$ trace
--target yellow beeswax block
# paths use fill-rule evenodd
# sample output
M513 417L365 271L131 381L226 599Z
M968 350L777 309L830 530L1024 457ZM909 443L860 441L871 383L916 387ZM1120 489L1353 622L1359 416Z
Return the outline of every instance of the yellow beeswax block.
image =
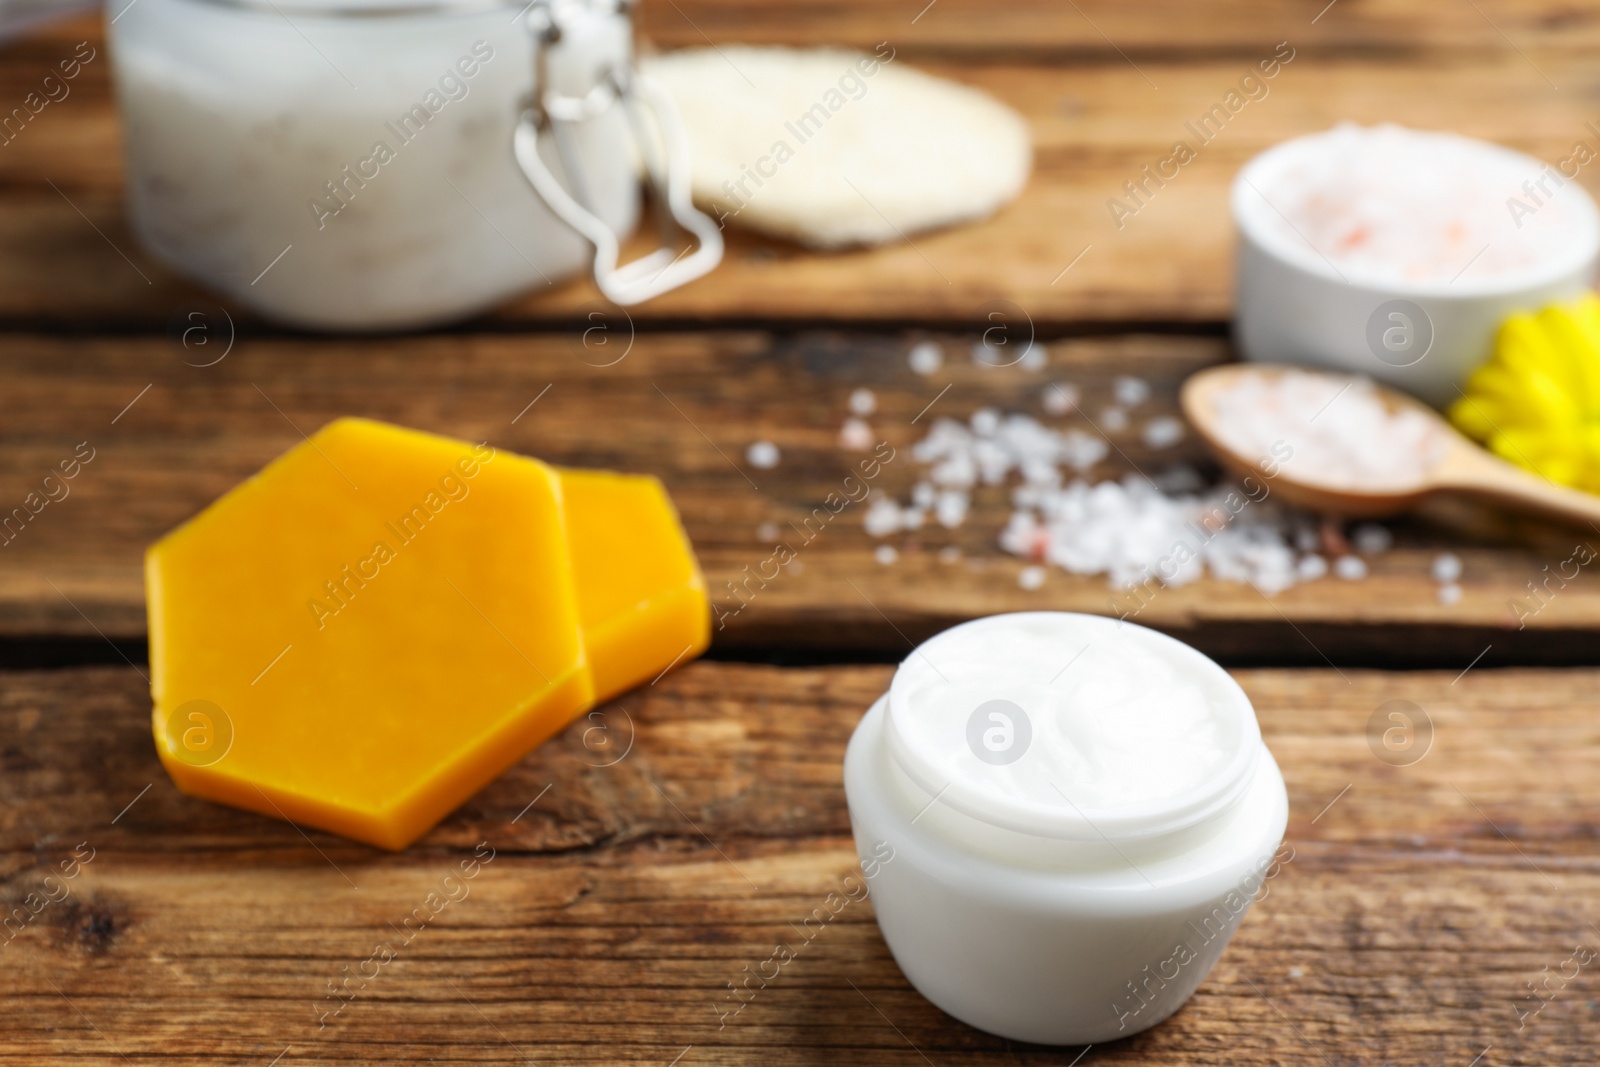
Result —
M189 793L343 834L390 849L401 848L593 703L593 680L584 652L558 475L537 460L365 420L340 419L294 448L149 549L146 560L154 730L160 758L179 787Z
M662 484L655 477L561 468L560 472L581 620L598 702L654 679L672 665L686 662L704 651L710 641L710 609L705 584L675 510Z

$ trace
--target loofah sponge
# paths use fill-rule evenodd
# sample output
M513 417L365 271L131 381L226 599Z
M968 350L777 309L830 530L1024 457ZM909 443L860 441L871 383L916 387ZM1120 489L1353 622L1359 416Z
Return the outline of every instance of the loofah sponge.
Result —
M689 50L643 59L640 69L662 85L676 101L692 144L694 199L724 220L819 248L887 243L918 231L984 218L1021 192L1032 164L1029 133L1021 117L983 92L908 68L886 43L871 54L837 50L737 47Z

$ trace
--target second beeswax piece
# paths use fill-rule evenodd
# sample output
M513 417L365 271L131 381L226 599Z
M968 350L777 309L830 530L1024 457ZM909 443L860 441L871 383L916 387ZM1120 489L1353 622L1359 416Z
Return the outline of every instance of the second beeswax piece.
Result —
M705 584L673 505L661 483L654 477L588 470L560 469L579 608L598 702L652 680L672 665L684 663L703 652L710 641L710 611Z

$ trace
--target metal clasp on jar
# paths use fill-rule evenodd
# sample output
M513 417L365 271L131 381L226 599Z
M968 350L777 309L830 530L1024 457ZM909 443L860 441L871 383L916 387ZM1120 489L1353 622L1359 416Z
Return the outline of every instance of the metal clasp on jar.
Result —
M559 13L560 0L533 0L525 19L534 39L534 85L514 134L515 158L533 188L557 216L594 246L594 280L604 295L619 306L645 301L704 275L720 263L723 247L719 225L693 206L690 191L690 147L672 100L664 90L636 71L627 57L607 63L587 92L580 96L556 92L550 76L550 50L562 43L565 32ZM576 127L609 111L614 105L622 108L642 162L663 239L659 249L619 266L619 236L599 217L573 134ZM568 185L562 185L538 152L539 136L548 131ZM631 22L632 0L601 0L588 6L605 15Z

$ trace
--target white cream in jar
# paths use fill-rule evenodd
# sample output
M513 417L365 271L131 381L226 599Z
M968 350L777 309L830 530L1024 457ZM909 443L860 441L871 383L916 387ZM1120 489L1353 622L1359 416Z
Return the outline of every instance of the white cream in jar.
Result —
M872 707L850 741L844 780L855 837L884 937L907 978L936 1005L971 1025L1012 1039L1051 1044L1099 1042L1145 1030L1178 1009L1209 971L1265 880L1276 873L1288 806L1281 773L1263 744L1249 700L1227 673L1193 648L1143 627L1094 616L1046 612L995 616L959 626L924 643L899 667L889 692Z
M631 26L623 0L537 0L533 3L406 0L112 0L111 44L126 147L131 225L149 251L181 273L271 317L297 325L338 329L410 328L469 315L524 290L546 286L582 270L597 246L549 206L513 152L514 136L529 114L538 69L544 80L538 99L568 117L558 122L571 165L564 165L548 125L537 134L538 157L608 239L631 233L639 216L640 181L621 86L633 86ZM673 264L682 280L715 264L721 243L692 270Z

